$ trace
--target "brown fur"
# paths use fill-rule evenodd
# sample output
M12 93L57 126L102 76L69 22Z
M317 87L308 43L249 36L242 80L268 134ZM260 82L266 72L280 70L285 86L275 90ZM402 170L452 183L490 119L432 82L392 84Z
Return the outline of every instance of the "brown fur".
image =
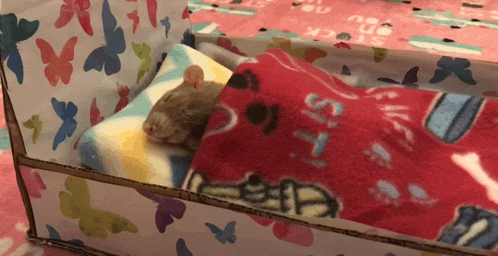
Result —
M191 150L196 151L198 148L203 134L208 122L210 116L222 90L223 86L214 82L204 81L202 89L197 89L191 84L184 82L176 88L164 94L158 102L153 107L144 123L144 130L149 124L155 131L148 136L153 140L160 143L167 143L184 145Z

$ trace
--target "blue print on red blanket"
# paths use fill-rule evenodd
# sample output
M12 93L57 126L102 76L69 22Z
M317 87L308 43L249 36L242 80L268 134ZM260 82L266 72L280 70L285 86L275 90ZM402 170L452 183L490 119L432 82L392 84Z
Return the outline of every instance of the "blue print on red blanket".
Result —
M466 95L450 94L443 94L438 100L425 121L425 129L442 141L449 144L451 143L455 143L459 140L469 131L484 103L484 99Z
M457 244L463 246L479 249L483 249L490 250L496 247L498 243L498 217L496 214L489 211L472 206L464 206L459 208L456 220L452 223L443 229L442 233L438 240L438 241L450 244Z

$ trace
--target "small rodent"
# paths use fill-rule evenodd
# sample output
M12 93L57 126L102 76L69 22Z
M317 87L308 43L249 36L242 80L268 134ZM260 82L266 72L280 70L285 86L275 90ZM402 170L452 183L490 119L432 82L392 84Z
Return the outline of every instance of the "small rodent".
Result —
M189 149L193 151L197 150L213 109L217 102L224 85L214 82L204 81L204 74L202 68L196 65L193 65L186 68L184 72L184 79L183 83L174 89L165 93L153 107L143 124L143 130L148 136L152 140L159 143L167 143L185 146Z

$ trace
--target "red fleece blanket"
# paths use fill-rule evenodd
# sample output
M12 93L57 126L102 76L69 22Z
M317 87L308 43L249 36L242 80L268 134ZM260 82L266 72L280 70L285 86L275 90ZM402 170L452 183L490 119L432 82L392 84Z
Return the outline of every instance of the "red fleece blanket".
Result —
M183 187L193 191L223 198L246 205L286 213L317 217L337 217L412 236L483 249L493 249L498 241L498 216L494 213L498 208L498 162L496 146L498 139L498 102L463 95L447 94L403 88L356 89L350 87L338 79L306 62L298 60L279 50L272 49L257 57L255 62L240 65L234 73L223 92L210 120L200 148L195 157Z

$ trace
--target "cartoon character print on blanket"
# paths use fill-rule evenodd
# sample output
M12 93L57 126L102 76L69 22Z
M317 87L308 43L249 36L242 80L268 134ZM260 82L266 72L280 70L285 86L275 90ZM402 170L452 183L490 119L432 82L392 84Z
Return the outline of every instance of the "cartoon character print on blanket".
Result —
M353 88L327 73L278 49L269 49L253 61L240 65L229 80L211 117L200 147L195 156L183 187L194 191L221 197L239 203L269 210L309 216L336 217L353 221L405 235L484 249L497 247L497 239L491 239L498 206L498 176L493 167L497 165L495 143L498 138L498 102L467 96L400 88Z

